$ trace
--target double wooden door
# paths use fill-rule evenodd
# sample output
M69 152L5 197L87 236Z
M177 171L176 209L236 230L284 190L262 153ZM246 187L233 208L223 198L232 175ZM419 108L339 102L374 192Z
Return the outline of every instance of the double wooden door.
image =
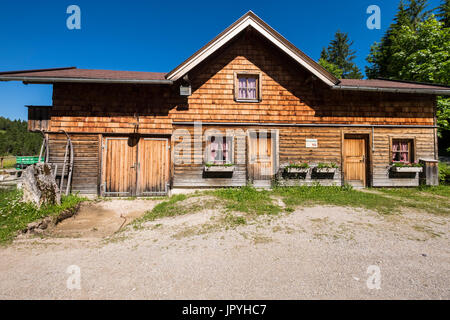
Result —
M365 187L367 179L367 160L366 141L365 137L357 136L350 136L344 138L344 181L349 184L356 187Z
M138 196L163 195L167 194L169 179L169 143L167 138L146 138L142 137L138 139L127 137L105 137L103 147L103 160L102 171L103 187L102 194L106 196Z

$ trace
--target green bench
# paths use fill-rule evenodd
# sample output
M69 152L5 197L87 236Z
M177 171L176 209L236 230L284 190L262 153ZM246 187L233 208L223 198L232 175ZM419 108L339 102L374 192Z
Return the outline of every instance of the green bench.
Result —
M16 163L15 167L17 171L18 170L24 169L28 166L39 162L39 156L17 156L16 159ZM43 158L41 158L41 161L43 161Z

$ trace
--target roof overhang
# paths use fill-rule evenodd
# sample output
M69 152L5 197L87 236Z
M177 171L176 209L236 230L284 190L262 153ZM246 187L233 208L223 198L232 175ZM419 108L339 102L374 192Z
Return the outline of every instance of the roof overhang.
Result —
M153 80L131 79L102 79L88 78L90 79L82 78L56 77L28 77L6 76L8 75L2 76L0 74L0 81L21 81L26 84L42 84L65 83L104 83L139 84L171 84L174 82L170 80Z
M84 71L73 67L67 67L65 68L37 69L30 70L12 71L0 72L0 81L21 81L26 84L42 84L65 83L107 83L130 84L171 84L174 82L163 77L159 79L150 79L134 78L129 76L126 78L120 76L115 78L111 77L96 77L97 73L91 76L92 73L87 75L85 74L81 76L70 76L68 73L79 71ZM59 75L61 72L66 73L64 76ZM48 75L48 72L53 73L52 75ZM97 70L88 70L92 72ZM42 75L42 73L47 73L46 75Z
M250 26L265 37L281 50L325 83L330 86L338 84L339 80L317 63L297 48L286 39L268 25L251 11L249 11L224 31L189 58L166 75L167 80L175 81L182 77L223 46L246 28Z
M421 89L399 88L386 88L380 87L358 86L349 86L335 85L331 87L334 90L356 91L375 92L401 93L423 94L442 95L450 95L450 89L446 90L447 89Z

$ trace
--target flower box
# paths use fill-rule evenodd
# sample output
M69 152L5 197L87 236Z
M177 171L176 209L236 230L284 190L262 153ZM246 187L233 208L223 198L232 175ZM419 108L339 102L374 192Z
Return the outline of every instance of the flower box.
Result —
M292 167L289 167L285 168L285 170L287 173L307 173L309 170L309 168L300 168Z
M234 172L234 170L235 166L233 165L213 165L209 166L205 166L204 169L205 172Z
M337 170L337 168L315 168L315 172L318 173L335 173Z
M407 167L409 166L402 167L394 166L390 168L393 172L414 173L421 172L423 171L423 167Z

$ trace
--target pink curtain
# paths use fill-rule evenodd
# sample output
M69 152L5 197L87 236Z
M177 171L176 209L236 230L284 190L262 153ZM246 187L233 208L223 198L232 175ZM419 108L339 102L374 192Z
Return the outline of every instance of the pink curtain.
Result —
M400 151L402 151L401 154L401 161L404 162L408 162L408 143L406 142L400 142Z
M396 159L396 157L397 153L396 153L398 150L398 145L395 143L393 143L392 148L392 161L395 161Z
M210 154L211 160L214 164L216 162L216 158L217 152L219 146L217 142L211 142L210 145Z
M225 136L223 139L222 149L223 155L223 160L225 163L228 158L228 146Z

